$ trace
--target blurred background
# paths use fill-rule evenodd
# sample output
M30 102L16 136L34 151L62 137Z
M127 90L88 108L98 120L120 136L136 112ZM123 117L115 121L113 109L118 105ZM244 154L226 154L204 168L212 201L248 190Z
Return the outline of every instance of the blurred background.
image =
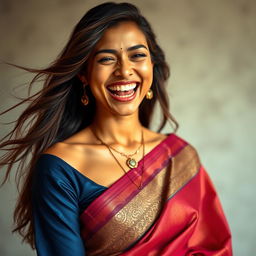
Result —
M151 23L171 67L171 76L168 85L172 112L180 124L178 134L196 147L203 163L210 175L218 192L232 232L233 238L234 256L250 256L255 255L256 221L255 182L256 178L255 167L256 162L255 157L256 138L255 134L256 80L256 1L250 0L144 0L130 1L138 6ZM85 0L0 0L0 29L1 33L0 48L0 59L23 66L40 68L48 65L58 54L64 46L73 27L88 9L105 1ZM31 256L36 254L26 244L22 244L19 236L11 234L12 222L12 215L17 194L13 175L9 183L0 189L1 204L0 209L0 256ZM12 95L26 96L26 90L23 84L30 81L32 75L0 63L0 112L18 102ZM15 120L24 108L18 108L0 119L1 122ZM1 124L0 137L7 133L11 128ZM159 115L157 111L152 129L156 129L159 122ZM163 132L171 132L171 126L166 126Z

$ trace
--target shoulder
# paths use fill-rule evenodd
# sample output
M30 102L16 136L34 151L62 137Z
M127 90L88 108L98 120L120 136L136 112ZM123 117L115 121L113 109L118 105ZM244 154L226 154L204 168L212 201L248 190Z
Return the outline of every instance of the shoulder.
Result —
M155 142L163 140L169 136L161 133L155 132L146 128L143 129L144 135L144 137L146 141L152 142L156 141Z
M60 163L60 159L65 160L65 159L69 159L70 153L71 155L73 150L74 152L75 147L70 144L63 141L64 142L60 142L56 143L43 152L42 157L48 159L49 157L51 165L57 165Z
M171 142L172 140L171 144L177 145L175 146L181 150L184 150L185 154L188 155L195 156L193 157L199 158L199 156L197 151L195 147L186 140L183 138L182 138L176 134L171 134L169 135Z
M37 160L35 167L35 168L38 173L40 170L40 173L46 175L44 174L51 175L56 175L67 169L68 165L61 159L58 156L50 154L51 153L42 153Z
M38 159L35 166L33 176L33 184L40 187L53 186L57 187L62 186L67 186L73 189L77 190L79 186L81 178L77 172L75 172L73 168L64 161L58 157L54 155L48 154L41 154Z
M77 133L65 140L61 142L56 143L44 151L44 154L48 154L52 155L66 163L67 165L72 166L73 169L80 170L84 170L84 167L87 161L87 156L91 156L94 147L92 146L96 144L91 135L90 137L89 134L86 130L86 129ZM59 162L61 161L56 161Z
M170 134L172 135L169 135L170 140L170 144L169 144L173 151L173 162L175 167L176 172L190 173L192 176L198 172L200 168L201 164L199 156L197 151L195 147L188 142L182 138L175 134Z
M155 132L146 128L144 128L144 139L146 148L146 152L148 152L150 151L165 140L168 136L168 135L163 134Z
M80 192L83 186L83 181L77 172L74 171L71 166L70 166L56 156L48 154L42 154L38 159L34 169L32 183L33 198L49 199L55 197L59 195L61 197L65 196L76 200L79 198Z
M186 159L191 159L192 157L198 160L199 162L199 158L198 153L195 147L188 142L188 141L174 133L164 134L155 132L151 130L145 128L144 131L144 136L146 147L148 147L148 150L152 149L158 145L161 144L173 151L177 153L182 153L183 157Z

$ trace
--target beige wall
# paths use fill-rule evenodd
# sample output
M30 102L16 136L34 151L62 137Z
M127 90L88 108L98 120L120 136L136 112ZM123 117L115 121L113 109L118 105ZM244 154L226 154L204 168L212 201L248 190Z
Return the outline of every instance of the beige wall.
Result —
M150 20L171 66L172 76L169 82L169 88L172 110L180 124L179 134L191 143L198 149L201 159L211 176L219 193L225 211L232 230L235 255L240 256L254 255L254 240L256 236L256 223L255 182L256 178L255 165L255 149L256 145L255 126L256 89L255 85L256 77L256 63L255 59L256 45L256 2L252 0L164 0L154 1L149 0L141 1L132 1L140 7L145 16ZM1 31L0 50L0 59L23 65L37 67L43 67L54 58L64 45L73 26L77 22L87 9L104 1L60 0L0 0L0 27ZM34 255L26 245L21 245L19 238L11 235L11 217L15 201L16 194L14 181L1 189L0 227L1 231L0 248L0 255L7 256L19 255L24 256ZM11 93L24 94L24 88L13 90L15 86L29 80L30 76L1 64L0 69L0 111L11 105L15 100L11 97ZM11 121L19 114L21 109L1 119ZM5 127L1 126L1 136L9 130ZM164 132L171 131L168 126Z

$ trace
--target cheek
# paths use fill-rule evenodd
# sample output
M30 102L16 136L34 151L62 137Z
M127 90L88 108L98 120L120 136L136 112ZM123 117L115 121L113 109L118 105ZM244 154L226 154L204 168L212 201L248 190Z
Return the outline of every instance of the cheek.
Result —
M98 66L97 64L91 69L90 74L90 83L92 86L99 87L107 81L109 74L109 67L105 66Z
M111 66L100 66L96 64L89 70L88 74L89 78L89 83L92 93L96 99L96 100L101 101L103 96L105 93L103 89L109 78L109 76L111 72Z
M153 77L153 67L152 63L144 63L140 68L141 73L142 77L146 80L152 81Z

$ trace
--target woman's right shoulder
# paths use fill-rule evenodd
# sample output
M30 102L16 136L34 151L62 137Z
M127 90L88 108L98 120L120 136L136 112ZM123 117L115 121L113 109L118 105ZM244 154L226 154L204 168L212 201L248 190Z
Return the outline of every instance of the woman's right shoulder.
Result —
M60 142L55 143L41 153L41 154L38 158L36 165L36 169L41 171L41 172L50 174L54 173L63 172L67 172L72 173L72 170L84 170L84 162L88 162L86 160L86 156L89 155L87 151L88 151L88 144L83 132L82 131L65 140Z
M74 144L70 143L67 143L67 141L61 141L63 142L58 142L50 146L50 147L43 151L43 152L39 157L38 161L41 165L41 163L45 166L54 167L58 167L64 163L68 163L70 158L74 158L77 150Z
M65 163L62 159L55 155L46 153L42 153L38 158L35 165L35 172L36 176L41 176L41 177L46 175L50 176L54 176L58 175L63 172L63 169L65 171L64 165Z
M59 142L57 142L47 149L40 154L37 160L36 165L36 172L40 172L41 174L56 175L64 172L68 169L70 169L68 163L64 160L67 159L67 154L72 154L71 150L68 149L65 143Z
M33 173L33 187L53 187L58 188L63 186L65 187L69 187L73 189L78 184L81 177L71 166L62 159L56 155L50 154L46 151L38 157Z
M55 156L56 157L61 158L65 158L65 154L66 156L68 151L70 152L70 149L67 148L67 144L63 142L58 142L54 144L45 150L43 151L42 156L47 155Z
M95 143L92 139L90 134L85 129L70 137L63 141L55 143L44 151L41 156L39 160L43 159L46 164L49 165L54 166L62 164L66 166L70 166L76 170L82 171L87 169L89 163L88 156L91 156L92 152L95 152Z

